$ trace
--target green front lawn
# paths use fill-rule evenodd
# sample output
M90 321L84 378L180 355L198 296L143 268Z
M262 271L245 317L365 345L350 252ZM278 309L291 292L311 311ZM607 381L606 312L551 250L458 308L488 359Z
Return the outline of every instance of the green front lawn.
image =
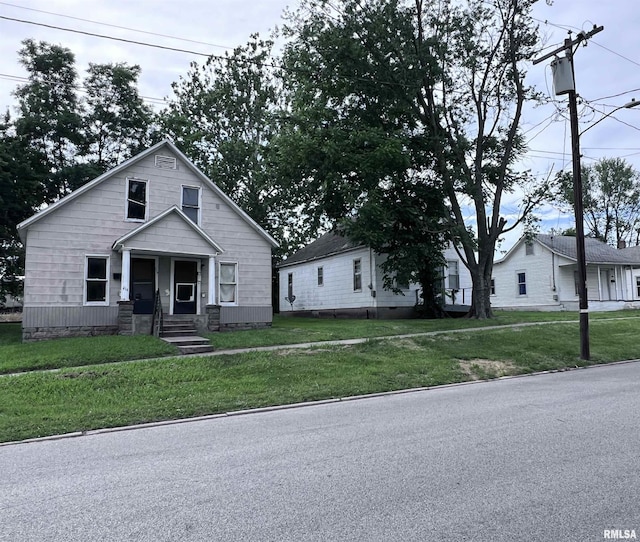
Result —
M114 363L43 373L36 372L0 378L0 442L62 433L219 413L243 409L387 391L585 365L579 358L579 330L576 322L510 329L480 330L434 336L373 340L354 346L320 346L309 349L285 349L269 352L189 358L173 358L135 363ZM640 317L604 321L600 316L592 318L591 329L592 363L640 358ZM314 323L324 326L329 322L312 320L299 323L301 329ZM345 327L346 321L332 321L336 327Z
M172 355L177 354L177 348L151 336L100 336L85 338L69 338L29 343L21 343L20 323L7 324L3 323L0 327L0 374L16 372L80 366Z

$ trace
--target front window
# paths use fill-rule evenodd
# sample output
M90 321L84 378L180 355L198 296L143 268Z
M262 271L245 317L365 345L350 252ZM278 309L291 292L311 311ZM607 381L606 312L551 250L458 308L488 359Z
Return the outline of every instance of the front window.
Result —
M495 279L493 278L491 278L490 283L490 295L494 295L496 294Z
M288 273L287 292L287 299L292 301L293 297L293 273Z
M182 186L182 210L193 222L197 224L199 223L200 205L200 187L194 187Z
M220 303L237 303L237 263L220 263L219 283Z
M353 261L353 287L354 291L360 291L362 288L362 281L361 260L357 259Z
M455 290L459 290L459 264L457 260L447 261L448 283L450 289Z
M128 220L141 221L145 221L147 214L147 181L136 179L128 179L127 194L127 204L126 217Z
M85 304L108 305L108 286L109 260L108 256L89 256L86 258L85 273Z
M523 272L519 272L518 274L517 272L518 290L518 295L519 295L523 296L527 294L526 283L526 274Z
M323 284L323 267L318 267L317 270L317 284L318 286L322 286Z

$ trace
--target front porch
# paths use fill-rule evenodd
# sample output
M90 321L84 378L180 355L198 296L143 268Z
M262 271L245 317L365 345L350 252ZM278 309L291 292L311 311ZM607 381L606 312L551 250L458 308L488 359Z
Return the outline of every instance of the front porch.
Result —
M220 310L218 304L222 296L225 302L236 302L236 290L235 264L217 262L216 257L224 251L195 223L177 208L172 207L154 219L141 225L114 242L113 250L120 254L121 266L120 280L118 325L121 334L148 334L152 332L154 309L165 315L174 316L185 315L200 332L218 330ZM225 282L217 281L217 270L225 275ZM227 282L232 286L231 291L227 286ZM217 289L218 282L222 285Z

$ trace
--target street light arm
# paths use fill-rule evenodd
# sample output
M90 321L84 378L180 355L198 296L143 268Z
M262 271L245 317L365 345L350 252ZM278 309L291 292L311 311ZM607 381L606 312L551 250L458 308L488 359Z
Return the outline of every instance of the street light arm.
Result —
M633 99L631 101L623 105L616 108L605 115L579 133L579 136L583 135L584 133L592 128L616 112L624 108L629 109L640 105L640 101Z

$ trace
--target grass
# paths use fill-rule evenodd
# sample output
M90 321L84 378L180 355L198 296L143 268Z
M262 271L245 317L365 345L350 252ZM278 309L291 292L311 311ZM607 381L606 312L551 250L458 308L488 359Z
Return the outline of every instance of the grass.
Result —
M88 338L69 338L29 343L21 343L20 323L2 323L0 327L0 375L15 372L71 367L146 358L174 355L178 352L175 347L151 336L100 336Z
M260 330L238 331L231 333L212 333L206 335L218 349L238 348L294 344L310 342L356 338L366 338L457 329L467 329L530 322L561 321L577 321L578 317L575 312L535 312L497 311L496 318L489 320L477 320L464 318L429 320L347 320L281 317L276 317L272 328ZM626 311L615 315L640 316L640 311ZM603 313L610 318L613 313ZM594 314L594 318L601 317Z
M640 344L637 340L640 324L639 318L604 320L599 316L593 318L590 329L592 362L578 360L579 330L576 322L553 325L471 331L435 336L373 340L354 346L321 346L305 350L294 349L194 358L173 358L135 363L111 363L44 373L38 372L0 378L0 441L10 441L61 433L196 416L259 407L434 385L536 371L562 369L593 363L640 358ZM329 323L309 321L297 325L310 326L315 322L323 327ZM344 322L333 322L335 327L345 328ZM321 334L332 333L328 326Z

